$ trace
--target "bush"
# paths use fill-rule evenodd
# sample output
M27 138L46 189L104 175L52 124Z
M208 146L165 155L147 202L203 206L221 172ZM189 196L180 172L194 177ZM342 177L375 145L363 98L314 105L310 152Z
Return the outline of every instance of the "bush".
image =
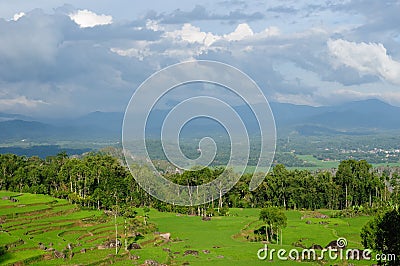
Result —
M385 254L394 254L398 257L393 261L388 261L389 265L398 265L398 260L400 257L400 233L399 235L400 227L400 211L397 209L393 209L380 214L373 219L368 222L362 229L361 235L362 243L365 248L370 248L380 253Z
M225 207L220 208L219 213L220 216L228 216L229 214L229 208L227 206L223 206Z
M0 256L4 255L7 251L7 248L4 246L0 246Z

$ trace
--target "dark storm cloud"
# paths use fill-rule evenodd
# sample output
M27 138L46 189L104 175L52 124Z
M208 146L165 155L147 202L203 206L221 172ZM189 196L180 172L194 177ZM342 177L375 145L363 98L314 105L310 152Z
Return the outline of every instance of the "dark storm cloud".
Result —
M155 70L137 59L122 57L110 51L112 45L123 41L154 40L161 34L150 30L133 28L123 24L107 25L90 28L81 28L66 15L58 13L52 15L46 14L40 10L34 10L16 21L10 21L0 20L0 33L2 37L0 44L0 95L8 99L19 98L26 95L29 99L39 99L47 104L33 106L48 111L48 108L53 108L53 112L57 113L56 109L63 108L67 111L82 112L101 109L110 110L116 109L122 111L134 88Z
M400 34L400 29L398 25L400 25L400 2L396 0L381 1L367 0L353 0L342 3L333 3L326 7L326 8L336 12L350 13L354 15L363 17L363 23L350 30L346 37L351 40L364 41L373 41L382 40L386 41Z

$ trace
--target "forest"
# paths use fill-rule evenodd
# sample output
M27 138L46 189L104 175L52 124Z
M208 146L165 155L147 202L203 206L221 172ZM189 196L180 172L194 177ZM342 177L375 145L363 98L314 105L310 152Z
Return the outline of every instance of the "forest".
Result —
M311 210L324 208L334 210L348 210L353 212L363 210L371 210L390 205L394 206L400 203L400 170L395 167L386 167L374 168L366 161L346 160L342 161L337 169L313 171L307 170L290 170L281 164L276 165L267 173L254 173L265 175L265 179L255 191L249 191L248 185L253 174L244 174L232 189L218 199L197 207L187 207L175 206L159 201L151 196L140 187L122 160L112 148L107 151L91 153L78 157L69 157L65 152L45 159L7 154L0 155L0 190L5 190L38 194L47 194L55 197L67 199L71 202L85 207L97 209L111 209L117 204L124 211L129 212L129 208L146 206L155 208L161 211L167 211L201 215L224 215L232 208L258 208L274 206L288 209ZM178 172L171 170L171 166L160 161L156 164L164 173L164 177L178 184L194 186L210 182L225 170L221 167L209 168L193 171ZM131 165L132 173L143 174L150 169L142 169L138 166ZM232 169L230 175L237 175Z

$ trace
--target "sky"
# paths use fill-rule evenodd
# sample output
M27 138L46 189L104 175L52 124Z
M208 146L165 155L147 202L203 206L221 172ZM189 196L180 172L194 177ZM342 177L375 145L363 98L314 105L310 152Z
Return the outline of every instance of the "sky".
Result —
M317 106L338 104L350 101L377 98L396 106L400 105L400 1L351 0L303 1L282 0L262 1L215 1L189 0L185 1L79 0L39 0L35 1L15 0L0 0L0 112L15 113L33 116L52 117L76 116L95 111L114 112L124 111L134 90L153 73L169 65L190 60L214 60L229 64L243 71L257 83L269 101Z

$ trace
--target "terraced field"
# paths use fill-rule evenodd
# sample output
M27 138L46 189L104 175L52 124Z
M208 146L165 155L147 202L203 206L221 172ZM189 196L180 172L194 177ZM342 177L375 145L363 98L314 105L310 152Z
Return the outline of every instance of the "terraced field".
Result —
M158 226L154 230L164 233L170 233L171 237L168 241L153 232L146 234L137 242L141 248L125 252L124 245L117 250L119 254L115 255L115 248L98 249L108 240L115 238L115 227L113 217L109 216L104 220L104 212L95 210L82 210L66 201L43 195L22 194L4 191L0 191L0 245L7 245L8 249L7 253L0 257L0 265L107 265L112 263L118 265L140 265L150 260L169 265L261 265L270 264L270 260L258 260L257 252L264 244L247 240L246 236L263 225L258 219L259 209L230 209L230 216L222 217L214 217L209 221L202 221L200 217L157 212L153 208L149 214L149 222ZM351 248L361 248L359 233L361 228L370 218L362 217L348 219L336 218L321 218L320 215L330 215L331 211L310 212L287 211L288 225L283 231L283 245L271 244L269 248L288 250L294 248L295 243L308 247L314 244L325 245L339 237L346 237ZM275 258L273 263L279 265L326 264L349 265L347 261L302 262L298 261L280 261ZM124 219L120 216L117 221L119 238L124 244ZM373 262L359 261L351 261L356 265L371 265ZM143 221L143 209L138 209L137 220ZM65 258L56 258L56 250L58 255L65 254Z
M109 260L116 261L125 257L128 258L127 254L121 254L115 258L108 255L113 253L109 250L98 250L97 246L103 243L109 238L115 235L115 228L112 219L104 223L97 222L97 219L102 215L102 211L81 210L74 205L69 204L67 200L55 199L51 197L42 195L21 194L1 191L0 194L0 214L1 220L0 245L7 245L8 251L0 260L0 264L53 264L51 265L70 264L66 259L56 259L54 254L56 250L61 253L65 253L67 257L73 253L71 264L73 259L73 264L97 264ZM118 222L121 230L123 222L120 218ZM68 249L68 243L72 247L72 251ZM10 196L15 202L9 201ZM87 253L81 253L84 249Z

